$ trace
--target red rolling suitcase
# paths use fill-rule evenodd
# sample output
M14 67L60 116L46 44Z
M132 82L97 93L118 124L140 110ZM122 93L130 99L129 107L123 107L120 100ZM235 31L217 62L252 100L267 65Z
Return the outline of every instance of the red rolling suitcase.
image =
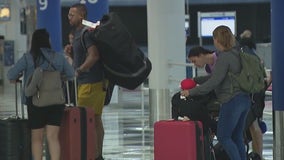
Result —
M184 121L166 120L162 120L154 123L154 160L205 160L204 153L204 145L203 130L202 123L198 121Z
M93 109L86 107L71 107L69 106L65 109L63 118L60 132L61 154L61 160L95 160L95 147L96 149L95 143L96 139L95 138L95 121L94 117L95 113L94 113ZM70 101L69 94L69 88L66 84L67 87L68 105Z
M94 160L95 158L95 131L94 126L95 128L94 112L92 109L84 107L69 107L65 109L63 120L60 133L61 149L62 160Z

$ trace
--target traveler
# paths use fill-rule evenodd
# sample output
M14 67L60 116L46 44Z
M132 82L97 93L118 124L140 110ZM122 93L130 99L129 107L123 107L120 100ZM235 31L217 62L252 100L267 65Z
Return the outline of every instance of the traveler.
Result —
M49 148L49 152L52 160L60 160L60 153L59 132L62 118L64 112L65 104L47 106L43 107L39 107L35 106L32 102L32 97L26 97L23 92L23 103L27 105L28 113L28 122L31 129L31 134L32 154L34 160L42 160L43 152L43 141L44 133L46 133L47 140ZM19 77L18 75L23 72L24 78L24 84L26 84L28 79L33 73L37 65L38 66L47 69L50 62L52 62L52 64L61 74L65 75L67 79L73 79L74 71L72 67L66 60L63 54L56 53L51 50L51 46L49 37L49 33L44 29L38 29L34 31L32 37L31 48L29 53L24 54L8 72L7 76L11 82L15 82Z
M72 45L74 37L73 33L71 31L68 35L69 44L68 42L67 46L66 44L64 48L65 57L67 60L69 64L73 65L73 58Z
M221 104L219 115L219 118L217 126L217 138L224 148L226 152L229 156L231 160L243 160L247 159L245 147L243 139L243 133L245 125L245 121L247 113L249 109L250 103L249 94L242 92L237 83L231 80L231 78L228 73L228 71L235 73L239 73L241 69L240 59L234 54L238 54L239 52L235 46L235 38L231 31L229 27L221 25L214 29L213 34L214 45L218 51L218 57L213 71L206 81L193 89L181 91L181 95L186 96L191 96L208 94L210 91L214 90L216 94L218 100Z
M217 57L217 56L216 52L212 51L208 49L206 49L200 46L196 46L191 48L188 54L188 60L193 63L196 67L200 67L200 68L205 66L205 70L208 74L212 73L213 70L216 63Z
M86 50L82 45L81 41L81 37L82 33L85 28L82 24L82 20L87 18L87 10L85 5L77 3L71 6L69 10L68 16L69 22L74 31L74 39L72 44L73 50L73 65L76 71L77 80L78 84L78 106L82 106L89 107L93 108L95 112L95 128L96 144L97 148L95 150L96 160L103 160L102 153L103 147L104 131L102 119L102 114L106 92L104 89L103 74L103 66L99 59L99 53L97 48L89 38L88 34L84 34L84 41L86 45Z
M252 151L258 154L262 159L263 145L263 134L259 124L262 118L263 112L265 105L265 88L264 90L258 93L252 94L251 97L253 104L249 112L248 113L246 123L246 128L249 128L249 133L246 134L247 141L251 140L252 142ZM248 53L256 55L256 45L252 38L252 33L250 30L246 29L240 35L240 47L246 47ZM266 83L266 87L269 83L269 79Z

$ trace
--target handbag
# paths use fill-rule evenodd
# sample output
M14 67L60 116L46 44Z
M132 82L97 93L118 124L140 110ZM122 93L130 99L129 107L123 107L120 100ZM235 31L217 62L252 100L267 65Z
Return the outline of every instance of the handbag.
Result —
M47 60L49 64L47 69L44 69L39 66L35 69L32 75L28 81L25 88L25 92L26 96L32 96L32 104L38 107L43 107L52 105L63 104L65 103L65 100L64 91L62 86L61 73L52 65L51 61L42 54L45 60Z

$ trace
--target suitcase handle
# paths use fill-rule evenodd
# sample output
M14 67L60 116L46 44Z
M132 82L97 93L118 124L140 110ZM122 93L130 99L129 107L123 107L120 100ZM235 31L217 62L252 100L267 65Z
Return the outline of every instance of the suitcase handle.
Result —
M75 103L73 106L71 103L70 92L69 83L68 82L70 81L65 81L66 85L67 99L67 105L65 106L70 107L78 105L77 104L77 83L76 76L73 80L75 93Z
M71 105L70 94L69 81L67 80L66 82L65 80L66 88L67 102L66 106L70 107Z
M22 90L23 92L22 85L22 81L21 79L17 79L15 85L15 102L16 112L16 116L17 120L19 118L18 107L18 83L20 87L20 95L22 95ZM20 102L21 104L21 109L22 119L24 119L24 107L22 103L22 101Z

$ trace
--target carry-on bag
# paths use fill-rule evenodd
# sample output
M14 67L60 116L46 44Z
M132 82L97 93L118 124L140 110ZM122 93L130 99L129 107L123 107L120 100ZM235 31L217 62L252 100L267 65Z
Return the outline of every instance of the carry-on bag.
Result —
M185 97L181 97L181 96L180 92L176 92L173 96L171 100L172 108L172 118L176 120L178 120L179 115L181 117L187 116L190 120L197 121L201 121L203 125L204 132L207 132L209 128L214 128L214 132L216 130L217 126L217 122L213 119L209 113L208 105L209 103L212 99L212 93L210 93L206 95L195 96Z
M134 89L146 80L152 69L152 65L149 59L145 55L135 42L134 38L132 36L125 25L122 22L117 14L113 12L104 15L100 21L100 23L95 29L91 30L85 30L89 33L92 40L98 49L100 54L101 60L103 64L104 68L104 72L107 79L114 84L129 89ZM82 45L86 46L82 38ZM84 37L84 32L83 32L81 37Z
M66 82L68 104L65 109L60 131L61 156L61 160L95 160L95 121L94 116L95 114L92 108L84 107L70 106L70 100L69 87ZM75 86L75 94L77 99L77 91ZM73 82L76 86L76 81Z
M16 111L16 116L10 117L4 119L0 119L0 160L31 160L31 131L28 127L28 120L24 118L24 112L23 103L21 106L22 117L21 118L18 114L18 83L20 86L20 91L22 94L22 84L20 80L19 79L15 85L15 99L16 105L15 103Z
M205 156L204 155L204 141L202 123L199 121L186 121L166 120L162 120L154 123L154 160L204 160Z

